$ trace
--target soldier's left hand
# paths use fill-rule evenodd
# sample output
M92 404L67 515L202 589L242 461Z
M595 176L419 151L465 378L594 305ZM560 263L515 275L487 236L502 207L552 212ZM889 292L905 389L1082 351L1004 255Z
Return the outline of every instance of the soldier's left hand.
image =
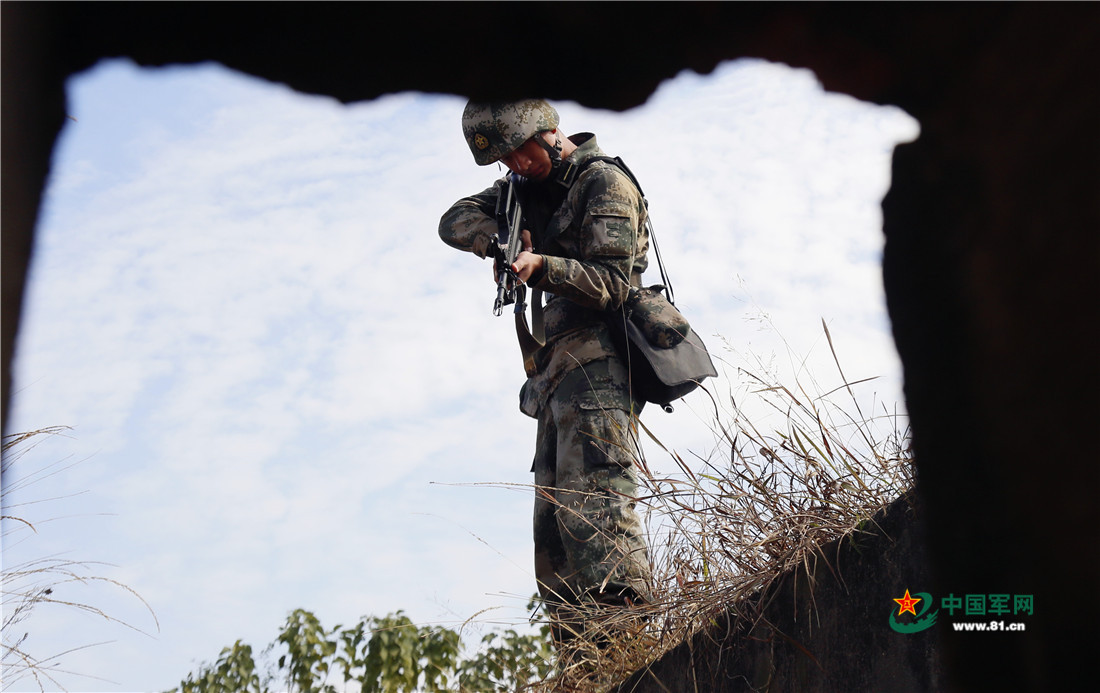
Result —
M531 276L537 273L542 269L544 262L543 256L533 252L533 245L530 232L526 229L522 231L522 241L523 249L518 256L512 268L522 282L526 283Z
M521 281L525 283L534 275L540 272L544 263L544 259L542 255L527 251L522 251L515 262L511 267Z

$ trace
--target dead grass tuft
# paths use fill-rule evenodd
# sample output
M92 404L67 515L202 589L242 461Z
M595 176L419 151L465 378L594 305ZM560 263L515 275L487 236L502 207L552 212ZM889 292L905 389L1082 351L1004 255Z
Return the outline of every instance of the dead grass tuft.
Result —
M3 670L5 689L22 680L31 679L39 690L64 689L55 677L60 674L82 675L62 668L57 660L73 652L100 645L105 643L90 643L42 658L33 655L25 648L32 635L18 626L37 610L59 607L96 616L139 632L144 632L90 604L65 598L77 586L106 586L123 590L142 603L157 623L152 608L131 588L115 580L94 573L108 565L100 562L70 560L56 557L45 557L14 566L5 565L0 575L2 582L3 621L0 666ZM77 463L58 462L26 471L17 463L49 436L64 435L68 427L57 426L4 437L2 447L2 470L3 484L0 493L0 506L9 511L10 494L51 475L65 471ZM36 525L25 518L4 514L3 538L6 544L12 535L39 534ZM13 478L16 470L22 475Z

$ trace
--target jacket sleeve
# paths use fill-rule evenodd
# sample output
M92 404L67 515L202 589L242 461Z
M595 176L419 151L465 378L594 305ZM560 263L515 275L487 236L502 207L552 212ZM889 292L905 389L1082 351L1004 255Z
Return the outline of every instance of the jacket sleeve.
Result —
M550 255L544 255L545 271L534 285L538 288L569 299L584 307L600 310L613 310L619 308L629 295L631 274L644 270L648 239L644 227L646 215L644 201L636 187L616 167L595 167L575 184L580 188L571 209L579 228L576 258Z
M449 245L460 250L471 252L484 259L487 255L492 236L498 229L495 214L498 198L504 182L502 178L491 187L477 194L460 199L441 218L438 231L440 238Z

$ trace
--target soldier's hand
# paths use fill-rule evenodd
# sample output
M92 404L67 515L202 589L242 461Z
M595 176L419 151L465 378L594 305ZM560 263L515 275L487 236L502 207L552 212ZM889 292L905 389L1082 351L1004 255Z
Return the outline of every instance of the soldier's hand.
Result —
M522 249L512 266L512 271L516 273L520 281L525 283L530 277L541 269L543 264L543 257L532 252L534 250L530 230L524 229L521 235L522 245Z
M512 268L522 282L526 283L532 276L542 271L544 263L544 259L542 255L525 250L518 257Z

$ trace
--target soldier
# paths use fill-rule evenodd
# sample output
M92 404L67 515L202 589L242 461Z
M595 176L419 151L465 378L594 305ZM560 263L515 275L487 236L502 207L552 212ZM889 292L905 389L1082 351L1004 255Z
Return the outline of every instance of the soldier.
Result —
M644 404L632 396L627 369L617 350L607 322L619 316L631 287L639 287L647 262L646 206L640 191L620 167L604 159L592 133L562 136L557 111L543 100L467 104L462 119L462 131L478 166L501 162L517 176L524 221L523 248L512 267L518 279L547 297L544 309L534 300L535 323L544 324L544 345L536 351L520 394L521 410L539 421L533 466L536 488L534 515L535 570L538 587L551 616L552 631L559 645L583 634L590 617L611 614L614 608L650 601L650 569L642 526L635 509L638 449L636 418ZM442 217L438 232L445 243L485 259L499 224L494 214L506 180L501 179L488 189L458 201Z

